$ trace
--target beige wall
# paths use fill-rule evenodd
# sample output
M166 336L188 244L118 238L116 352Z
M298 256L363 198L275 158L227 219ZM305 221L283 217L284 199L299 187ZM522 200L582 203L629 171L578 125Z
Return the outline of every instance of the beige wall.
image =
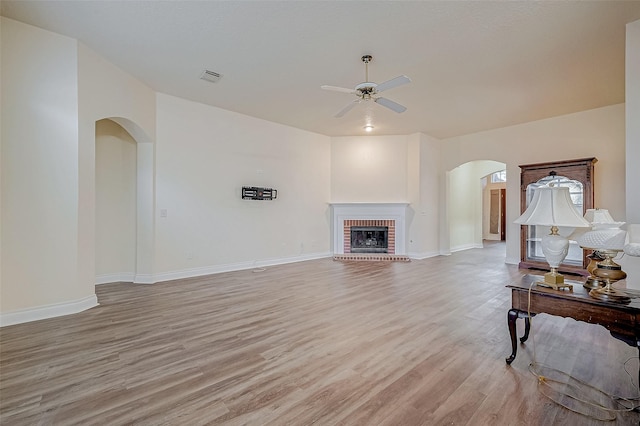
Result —
M134 278L136 267L136 176L137 172L136 149L136 142L119 124L107 119L96 122L96 138L95 194L96 204L95 265L96 283L123 281L131 282Z
M444 140L442 160L444 170L452 170L459 165L470 161L491 159L507 164L507 262L516 264L519 260L519 227L512 222L520 215L519 198L519 180L520 170L518 165L578 158L597 157L598 161L595 170L595 203L597 207L607 208L615 218L625 218L625 197L623 191L612 191L608 188L619 186L624 181L625 155L625 118L624 105L620 104L592 110Z
M626 106L626 200L626 219L628 223L640 224L640 99L640 20L627 24L626 33ZM622 267L629 275L628 282L630 286L640 289L640 258L627 256L621 260Z
M155 139L155 92L101 57L81 43L78 47L78 61L79 79L78 83L79 107L79 202L78 243L80 258L78 273L80 281L92 288L96 277L95 244L95 124L98 120L109 118L121 125L137 143L136 234L136 264L134 281L139 282L152 282L153 270L154 200L154 150L153 143Z
M160 280L244 268L273 263L329 256L330 226L328 214L330 191L330 137L316 134L170 96L157 94L156 187L157 209L166 211L166 217L156 216L155 280ZM241 200L241 186L271 187L278 191L278 199L271 201Z
M626 219L633 223L640 223L640 190L638 186L640 182L640 20L627 24L626 49L626 159L627 163L626 172L626 195L627 199L626 210Z
M2 21L2 242L2 290L0 306L0 321L3 325L78 312L96 304L95 286L95 121L108 116L129 124L129 132L150 143L155 127L155 93L72 39L1 17ZM148 217L152 217L152 204L147 203ZM42 75L42 69L47 69L46 78ZM147 174L153 176L152 168ZM147 192L152 195L152 186Z
M351 202L408 202L407 186L408 170L408 136L365 136L363 137L335 137L331 139L331 201L336 203Z
M408 253L419 258L449 252L450 228L454 228L454 246L462 247L481 238L481 228L451 215L451 206L465 202L465 196L450 201L451 171L467 162L493 160L507 164L507 261L519 261L518 227L511 223L519 214L518 164L596 156L600 160L596 165L596 206L608 208L620 221L640 210L633 186L627 185L626 192L611 190L625 180L625 107L618 105L440 141L425 135L330 138L164 95L158 94L74 40L3 18L1 22L1 176L2 214L0 322L29 320L82 310L95 304L96 244L96 121L107 117L123 126L136 142L136 282L147 282L328 255L330 234L328 201L409 202ZM628 26L626 182L638 180L638 92L638 23ZM276 202L240 201L241 185L273 186L280 191ZM240 249L238 239L256 243ZM160 217L159 210L167 210L167 218ZM48 69L46 80L42 78L41 69ZM478 170L469 170L474 181Z
M37 306L48 306L55 311L55 304L70 303L83 308L95 305L96 301L92 287L84 285L77 278L78 256L77 238L78 208L78 89L77 44L75 40L1 17L2 21L2 196L2 292L0 312L19 311Z
M441 176L440 161L441 141L421 133L408 136L407 162L408 166L407 175L407 188L408 200L410 204L407 210L407 234L406 238L407 254L413 258L419 259L436 256L440 253L439 241L440 237L440 228L439 224L440 216L440 186Z
M442 248L443 252L464 250L465 249L482 247L482 223L483 195L482 178L496 171L504 170L504 163L484 160L468 162L457 167L447 173L448 191L449 202L447 206L448 230L450 236L449 245Z
M440 141L425 134L419 133L405 136L331 137L331 201L337 203L385 203L404 202L409 203L407 210L407 222L405 239L408 255L414 258L424 258L439 255L439 246L440 156Z

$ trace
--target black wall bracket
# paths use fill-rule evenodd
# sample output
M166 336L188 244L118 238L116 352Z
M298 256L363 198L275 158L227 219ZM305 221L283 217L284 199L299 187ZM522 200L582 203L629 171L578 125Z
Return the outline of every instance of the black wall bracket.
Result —
M242 187L242 199L259 200L273 200L277 198L277 190L271 188L253 187Z

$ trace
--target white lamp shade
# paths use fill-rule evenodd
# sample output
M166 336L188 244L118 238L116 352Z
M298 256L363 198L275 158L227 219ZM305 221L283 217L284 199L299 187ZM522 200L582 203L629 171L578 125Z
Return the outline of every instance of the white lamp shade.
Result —
M628 224L628 241L625 245L624 248L625 253L630 256L636 256L640 257L640 224Z
M540 187L535 189L533 198L526 210L514 223L524 225L538 225L563 227L589 227L590 223L582 217L575 207L570 197L569 188L565 187L550 187Z
M626 231L618 228L611 228L609 229L595 229L585 233L576 240L580 247L597 250L622 250L625 244L626 235Z
M611 215L609 213L607 209L587 209L586 214L585 212L584 218L591 223L610 223L615 222Z
M583 217L589 222L590 222L593 229L605 229L618 228L626 223L624 222L616 222L609 213L607 209L588 209Z

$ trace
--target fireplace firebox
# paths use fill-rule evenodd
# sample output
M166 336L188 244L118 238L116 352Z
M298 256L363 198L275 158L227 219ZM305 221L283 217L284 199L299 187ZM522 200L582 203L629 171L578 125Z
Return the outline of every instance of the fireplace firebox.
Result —
M351 226L351 253L388 253L388 226Z

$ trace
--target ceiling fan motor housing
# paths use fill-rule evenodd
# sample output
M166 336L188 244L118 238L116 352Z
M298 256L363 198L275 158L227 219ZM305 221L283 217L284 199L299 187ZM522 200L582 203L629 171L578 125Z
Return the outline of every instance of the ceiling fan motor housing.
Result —
M365 99L370 99L373 94L374 96L377 92L376 87L377 89L377 84L372 82L365 82L358 84L355 88L355 90L359 96L363 97Z

